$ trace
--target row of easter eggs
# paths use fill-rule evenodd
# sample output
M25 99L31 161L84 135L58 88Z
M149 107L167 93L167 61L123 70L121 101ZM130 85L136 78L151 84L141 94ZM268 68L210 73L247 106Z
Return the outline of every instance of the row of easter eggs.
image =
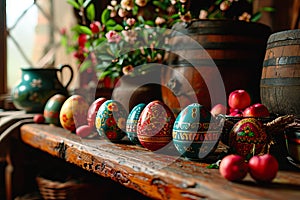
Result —
M62 127L83 137L88 136L94 129L101 136L108 139L113 142L118 142L127 134L129 140L135 144L141 145L146 148L152 151L162 150L170 146L175 146L179 153L184 156L193 159L205 158L210 153L214 151L218 143L223 128L221 123L213 117L210 112L203 106L197 103L190 104L182 110L176 118L173 113L167 105L160 101L153 101L147 104L142 103L137 105L128 113L121 103L115 100L108 100L104 98L99 98L89 105L81 95L73 95L67 99L61 95L55 95L49 99L44 110L44 116L47 122L57 125L61 124Z

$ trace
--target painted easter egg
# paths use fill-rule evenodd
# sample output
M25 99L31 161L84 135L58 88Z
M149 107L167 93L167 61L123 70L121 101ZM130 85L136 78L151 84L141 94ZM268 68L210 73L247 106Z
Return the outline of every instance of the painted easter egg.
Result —
M146 105L141 114L138 121L137 128L137 135L140 142L142 146L152 151L158 150L164 147L169 144L172 140L172 129L175 118L173 113L168 106L161 101L155 100Z
M140 145L140 142L137 136L137 128L138 120L142 112L146 105L147 104L141 103L133 107L133 108L129 114L126 123L126 133L129 139L132 143Z
M43 113L45 120L46 123L52 124L58 126L62 125L60 123L60 121L59 116L61 108L64 102L67 98L67 97L61 94L57 94L53 96L47 101L47 102L44 108L44 112Z
M193 103L184 108L179 114L176 119L173 128L172 134L174 145L181 155L190 159L202 159L206 157L216 149L221 134L222 128L214 119L211 114L204 106L197 103Z
M64 128L72 132L75 132L77 126L78 127L87 124L87 111L89 107L89 105L83 97L79 95L72 95L65 101L61 108L60 113L60 122L63 128Z
M117 142L121 140L126 134L125 132L126 120L128 115L127 112L121 103L115 100L107 100L101 105L97 113L95 123L96 129L99 135L108 139L113 142Z
M233 151L234 152L244 157L249 156L254 154L255 155L262 153L263 153L265 146L267 142L267 135L263 128L263 123L258 120L254 118L245 118L240 120L235 124L230 132L229 137L229 146Z

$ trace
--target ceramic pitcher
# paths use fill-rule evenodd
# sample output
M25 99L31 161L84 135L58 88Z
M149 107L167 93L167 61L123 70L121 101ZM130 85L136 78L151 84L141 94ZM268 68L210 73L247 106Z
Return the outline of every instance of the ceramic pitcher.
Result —
M62 65L59 69L55 68L48 69L42 68L22 68L22 79L20 83L12 90L12 99L14 104L17 109L24 110L29 113L42 113L45 105L48 99L52 96L56 94L60 94L68 96L68 92L67 88L71 82L73 78L73 72L72 68L68 65ZM62 72L66 67L70 72L70 76L68 81L65 86L60 82L58 78L58 73L62 78Z

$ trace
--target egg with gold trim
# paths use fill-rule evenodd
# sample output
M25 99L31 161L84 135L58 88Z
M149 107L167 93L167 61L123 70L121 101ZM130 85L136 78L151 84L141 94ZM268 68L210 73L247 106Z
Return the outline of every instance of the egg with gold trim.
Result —
M176 119L173 128L172 134L174 145L178 151L181 155L190 159L204 159L215 150L218 144L221 133L222 128L212 116L210 112L202 105L197 103L193 103L184 108L179 114Z
M140 103L133 107L133 108L130 112L127 119L126 124L126 133L130 141L135 144L140 145L140 142L137 136L137 126L139 118L142 112L146 105L145 103Z
M253 118L245 118L240 120L235 124L230 132L229 137L229 146L232 150L234 152L244 157L246 157L259 154L264 152L267 142L267 134L263 128L263 126L262 122L257 119Z
M173 113L168 106L159 100L155 100L147 104L143 110L139 118L137 126L137 136L142 146L152 151L160 150L172 142L172 129L175 118Z

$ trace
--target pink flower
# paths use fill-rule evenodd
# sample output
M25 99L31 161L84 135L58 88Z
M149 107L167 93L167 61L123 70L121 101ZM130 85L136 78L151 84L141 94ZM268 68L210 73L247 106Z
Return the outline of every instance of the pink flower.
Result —
M111 43L116 42L114 43L119 43L122 38L121 37L116 31L110 30L112 31L110 31L107 33L105 35L108 41L109 42Z
M132 73L134 71L134 67L132 65L128 65L122 68L122 73L123 71L124 75L128 75Z
M65 28L61 28L60 31L61 36L62 35L66 35L67 31L67 29Z
M129 26L133 26L135 23L136 22L134 18L128 18L126 21L126 22Z
M132 10L134 6L134 0L121 0L121 4L120 2L122 8L124 8L126 10Z
M165 19L161 17L157 17L155 20L155 24L158 25L160 25L166 22L166 20Z

